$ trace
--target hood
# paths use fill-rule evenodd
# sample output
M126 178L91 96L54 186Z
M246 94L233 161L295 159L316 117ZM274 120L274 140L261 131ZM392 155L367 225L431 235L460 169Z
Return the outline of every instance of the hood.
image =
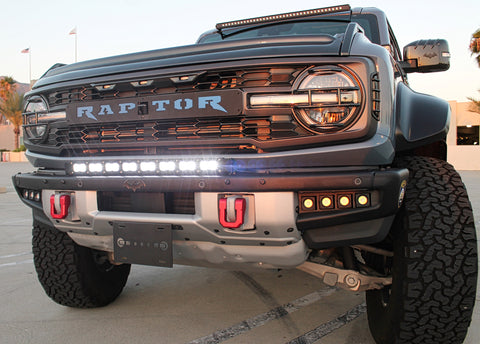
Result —
M116 56L86 61L68 65L55 65L38 80L32 89L36 89L55 83L68 82L90 78L105 77L127 73L161 69L163 68L241 60L263 58L273 58L299 56L335 56L340 55L344 34L334 36L324 35L273 37L226 41L214 43L198 44L184 46Z

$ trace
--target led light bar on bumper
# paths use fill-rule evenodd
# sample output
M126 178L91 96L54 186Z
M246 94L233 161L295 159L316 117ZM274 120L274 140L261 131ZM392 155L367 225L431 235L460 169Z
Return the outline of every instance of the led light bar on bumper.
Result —
M314 132L337 131L348 127L357 117L360 112L362 103L362 91L359 83L353 74L344 69L334 66L328 66L309 69L298 77L292 94L256 94L249 97L251 108L268 107L292 107L297 120L307 129Z
M223 159L187 159L183 160L175 159L170 160L132 160L110 161L74 162L67 165L67 173L71 175L189 175L201 175L224 174L228 173L231 168Z

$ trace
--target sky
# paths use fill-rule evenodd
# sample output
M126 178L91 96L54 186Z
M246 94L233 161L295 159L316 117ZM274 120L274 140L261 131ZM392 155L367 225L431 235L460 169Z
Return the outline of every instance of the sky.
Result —
M166 0L42 0L0 0L0 11L3 23L0 32L0 76L11 76L19 82L29 83L29 70L33 79L38 79L49 67L58 62L69 64L75 62L75 39L77 37L78 61L141 51L193 44L201 33L214 28L216 23L265 15L317 8L348 3L353 7L378 7L386 13L401 48L411 42L420 39L444 38L448 40L452 56L450 70L446 72L423 74L415 73L409 75L410 85L415 91L432 94L447 100L468 101L467 97L480 98L480 69L468 49L472 33L480 27L480 0L435 1L429 0L375 1L341 0L337 2L320 0ZM30 55L20 53L25 48L30 48ZM68 34L75 28L78 36Z

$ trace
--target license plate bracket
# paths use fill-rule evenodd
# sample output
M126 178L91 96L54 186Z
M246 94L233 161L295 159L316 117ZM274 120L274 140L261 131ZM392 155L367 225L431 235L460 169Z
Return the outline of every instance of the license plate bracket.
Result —
M122 263L148 265L166 267L173 267L172 234L172 224L152 223L126 222L114 222L113 226L114 254L114 258L115 262Z

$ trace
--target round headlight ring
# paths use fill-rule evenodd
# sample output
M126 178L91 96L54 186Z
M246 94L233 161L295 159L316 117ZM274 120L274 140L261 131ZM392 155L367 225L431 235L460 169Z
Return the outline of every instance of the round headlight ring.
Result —
M48 112L48 107L47 103L42 97L38 96L34 96L28 99L23 112L25 116L36 115L40 115L44 114Z
M300 75L294 85L296 94L308 93L309 104L304 106L297 105L294 109L294 113L297 120L303 127L310 131L315 133L322 132L331 132L340 131L346 129L357 119L362 107L363 92L360 83L354 74L342 68L335 66L327 66L323 67L311 68Z
M41 141L44 137L48 128L46 123L39 124L39 117L47 116L48 112L48 104L42 97L38 96L34 96L28 99L23 111L24 121L24 127L27 138L33 142Z

